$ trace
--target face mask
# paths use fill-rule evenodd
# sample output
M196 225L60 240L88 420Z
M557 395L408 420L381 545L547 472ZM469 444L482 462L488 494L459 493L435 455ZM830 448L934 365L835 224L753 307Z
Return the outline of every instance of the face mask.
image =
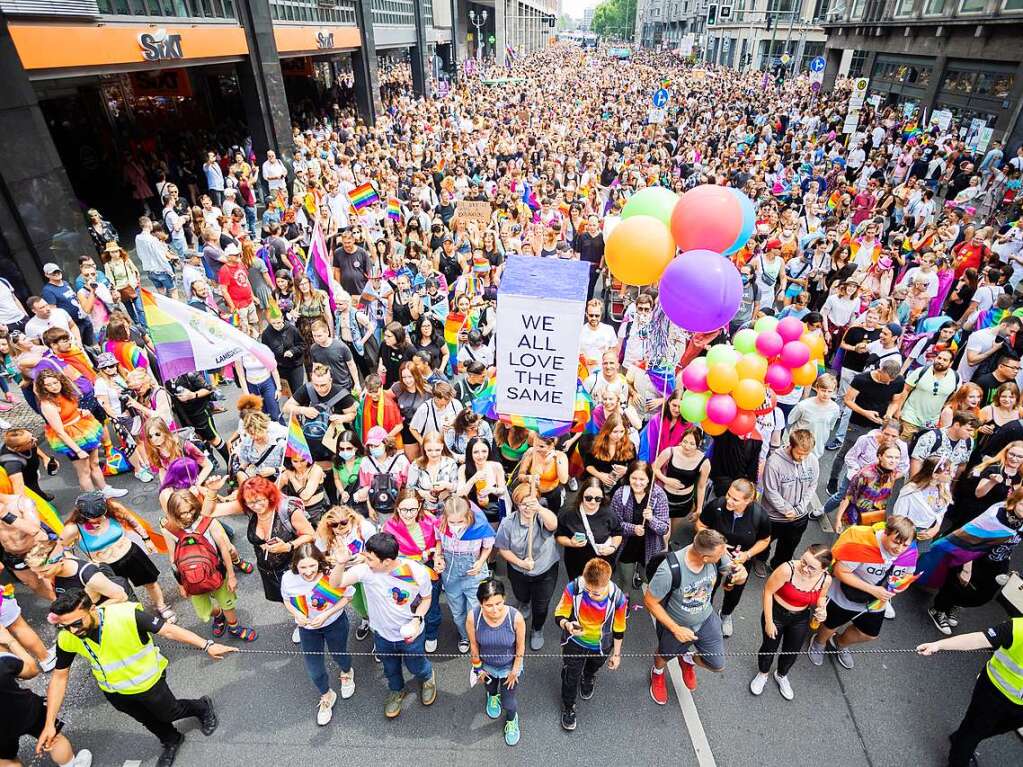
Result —
M369 452L371 456L375 458L379 458L384 456L386 452L385 446L381 445L376 445L369 448Z
M346 450L344 451L339 451L338 455L343 461L348 461L352 460L355 456L355 450Z

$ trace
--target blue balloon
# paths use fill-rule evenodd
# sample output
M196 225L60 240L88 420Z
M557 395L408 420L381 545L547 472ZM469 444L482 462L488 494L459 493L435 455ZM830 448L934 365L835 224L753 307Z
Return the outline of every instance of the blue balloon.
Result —
M732 193L738 200L742 209L743 215L743 225L741 230L734 243L727 249L722 252L722 256L728 256L736 252L744 246L753 234L755 226L755 209L751 200L741 191L731 187L727 187L728 191Z

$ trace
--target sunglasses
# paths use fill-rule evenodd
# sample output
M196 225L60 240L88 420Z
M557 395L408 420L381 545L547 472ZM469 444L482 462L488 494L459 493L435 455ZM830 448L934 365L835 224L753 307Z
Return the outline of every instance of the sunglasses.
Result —
M82 618L67 624L58 624L59 628L62 628L74 632L84 628L84 618Z
M347 519L334 522L329 525L331 528L346 527L350 524L350 520Z
M598 319L600 319L601 314L587 314L587 318Z
M603 494L586 494L583 496L583 500L588 501L596 501L598 502L603 500Z

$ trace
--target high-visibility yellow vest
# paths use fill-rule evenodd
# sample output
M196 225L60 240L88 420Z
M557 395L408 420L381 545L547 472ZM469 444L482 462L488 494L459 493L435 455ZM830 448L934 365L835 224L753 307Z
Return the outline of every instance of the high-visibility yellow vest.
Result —
M88 659L99 687L105 692L128 695L144 693L158 682L168 664L151 637L145 644L140 641L135 619L135 612L142 609L138 603L126 602L96 608L100 622L100 642L78 637L66 630L59 630L57 644L62 650L75 653Z
M1023 618L1012 619L1013 641L1008 649L997 648L987 664L987 673L990 681L1014 703L1023 706Z

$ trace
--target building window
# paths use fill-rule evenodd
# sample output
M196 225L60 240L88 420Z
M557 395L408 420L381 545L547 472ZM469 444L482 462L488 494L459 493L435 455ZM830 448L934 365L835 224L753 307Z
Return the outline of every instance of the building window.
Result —
M904 17L912 15L914 11L915 1L917 0L898 0L895 10L895 17Z
M855 50L850 61L849 75L852 77L859 77L863 76L864 65L867 57L867 52L862 50Z
M960 0L959 11L961 13L979 13L984 11L987 4L985 0Z
M272 17L276 20L289 21L304 21L328 24L355 24L354 0L334 0L328 4L317 0L270 0Z
M924 15L939 15L943 13L945 4L945 0L925 0L924 7Z
M230 19L236 18L233 0L99 0L97 4L101 14L110 15L194 18Z
M990 72L984 71L977 74L975 94L993 99L1007 99L1011 93L1014 82L1014 73L1002 72Z
M950 69L946 74L942 88L945 92L960 94L972 94L975 90L975 83L978 73L973 71L957 70Z
M850 19L857 20L862 18L865 6L865 0L854 0L850 16Z
M1005 0L1002 7L1003 11L1009 12L1018 11L1023 11L1023 0Z

